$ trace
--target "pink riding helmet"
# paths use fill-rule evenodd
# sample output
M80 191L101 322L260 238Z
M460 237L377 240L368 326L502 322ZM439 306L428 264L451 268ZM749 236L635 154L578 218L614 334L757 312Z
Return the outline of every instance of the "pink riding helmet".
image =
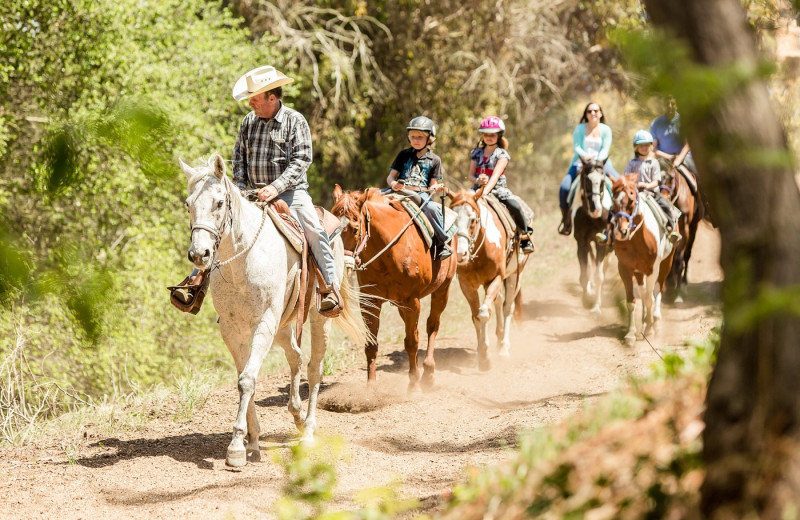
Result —
M499 117L495 116L490 116L483 119L480 124L479 131L481 133L499 133L505 131L505 124Z

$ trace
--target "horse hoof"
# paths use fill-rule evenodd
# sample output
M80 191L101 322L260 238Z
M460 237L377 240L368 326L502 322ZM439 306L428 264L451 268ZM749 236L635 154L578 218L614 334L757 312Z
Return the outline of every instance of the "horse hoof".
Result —
M632 347L634 344L636 340L636 338L635 334L628 334L630 335L626 335L624 339L624 344L625 342L626 346Z
M301 437L299 441L301 445L309 447L315 445L316 441L314 435L314 431L311 429L306 429Z
M226 465L233 467L242 467L246 465L247 461L247 454L246 450L228 450L226 458Z
M510 348L507 346L503 346L498 352L498 357L506 359L510 357Z
M594 306L589 311L591 315L597 316L601 314L601 310L599 306Z
M479 370L485 372L490 370L491 368L491 362L489 358L484 358L486 359L480 359L478 365Z
M674 303L683 303L684 301L683 297L681 295L677 295L674 301Z
M260 449L256 449L250 450L248 448L247 453L247 462L261 462L261 454Z

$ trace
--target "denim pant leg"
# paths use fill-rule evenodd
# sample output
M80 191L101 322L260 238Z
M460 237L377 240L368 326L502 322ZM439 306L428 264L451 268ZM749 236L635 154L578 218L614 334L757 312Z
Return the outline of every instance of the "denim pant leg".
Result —
M693 174L697 175L697 172L695 163L691 154L687 154L687 155L684 159L683 163Z
M432 225L436 239L441 244L448 244L449 238L444 228L443 219L440 206L435 201L431 200L429 195L426 193L419 193L420 205L425 204L426 200L430 200L422 210Z
M340 288L339 280L336 273L333 253L326 233L320 223L310 195L304 190L289 190L277 196L289 205L292 215L301 223L310 251L317 263L323 276L325 283L330 287Z
M576 176L578 171L577 166L573 164L570 167L566 175L563 179L560 186L559 191L559 204L562 210L566 210L568 207L567 200L570 188Z
M508 209L520 233L528 233L531 232L525 219L523 207L514 196L504 199L499 199Z

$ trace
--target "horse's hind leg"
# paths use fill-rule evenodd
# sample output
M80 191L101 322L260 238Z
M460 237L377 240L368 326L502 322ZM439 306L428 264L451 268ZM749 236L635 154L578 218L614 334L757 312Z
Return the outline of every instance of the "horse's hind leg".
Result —
M300 379L300 367L302 360L302 352L296 341L296 334L292 323L280 330L276 341L281 345L284 350L285 355L290 368L290 383L288 409L294 419L295 424L298 429L302 430L305 418L302 409L302 400L299 393Z
M311 353L308 365L308 382L309 388L308 409L304 425L303 442L312 442L317 428L316 415L317 401L322 379L324 357L330 342L331 320L325 318L314 310L310 312L311 336Z
M238 387L240 398L238 411L233 430L233 437L227 451L226 464L236 467L246 465L248 452L253 457L257 457L258 445L258 437L248 436L248 447L246 451L244 440L245 436L248 432L247 428L249 415L248 409L254 406L252 402L254 394L257 375L270 348L274 337L273 331L276 327L276 321L266 318L258 324L253 336L249 356L238 377Z

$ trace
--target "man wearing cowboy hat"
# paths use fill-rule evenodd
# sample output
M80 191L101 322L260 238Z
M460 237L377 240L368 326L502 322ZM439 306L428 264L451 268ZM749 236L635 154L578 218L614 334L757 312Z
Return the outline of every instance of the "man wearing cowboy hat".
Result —
M322 289L323 295L320 305L320 311L327 312L339 305L338 292L339 284L328 236L321 225L309 194L306 172L312 161L311 133L306 119L298 112L281 104L282 86L295 81L271 66L263 66L252 70L241 77L234 85L232 95L238 101L248 100L252 111L243 118L233 152L233 181L241 190L250 189L263 185L257 192L258 201L268 201L278 198L286 202L295 218L301 223L311 252L319 267L327 287Z

